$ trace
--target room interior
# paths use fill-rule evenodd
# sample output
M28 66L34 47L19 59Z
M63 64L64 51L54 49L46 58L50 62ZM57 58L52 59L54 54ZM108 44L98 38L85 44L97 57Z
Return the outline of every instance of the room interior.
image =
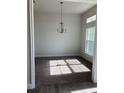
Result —
M96 53L97 51L97 17L96 19L97 11L97 1L95 0L33 0L33 5L32 10L34 11L30 14L33 14L33 33L30 31L29 39L33 34L33 43L30 42L29 46L34 44L34 47L30 47L30 49L33 48L34 56L33 63L34 61L35 71L30 72L27 77L29 77L34 76L33 81L28 79L28 83L36 81L35 82L35 88L31 89L32 88L28 88L28 93L97 93L96 89L97 85L97 71L96 73L97 65L96 59L97 55ZM32 66L27 68L29 69L27 70L32 70ZM32 75L32 72L36 74Z

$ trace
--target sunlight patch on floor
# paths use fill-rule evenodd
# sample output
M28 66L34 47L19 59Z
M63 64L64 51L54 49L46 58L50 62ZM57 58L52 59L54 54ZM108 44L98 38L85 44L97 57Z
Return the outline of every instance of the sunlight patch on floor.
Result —
M62 74L67 74L72 73L70 69L69 70L68 66L60 66L60 71L61 69Z
M73 73L71 71L64 60L51 60L50 63L50 75L57 75L66 74Z
M71 65L74 64L81 64L81 62L79 60L75 59L69 59L65 61L67 62L67 63Z
M54 67L50 67L50 75L56 75L67 74L72 73L70 69L69 70L68 66L56 66Z
M85 66L82 64L80 65L70 65L70 66L74 72L89 72L91 70L89 69Z
M65 61L63 60L51 60L50 62L50 66L54 66L61 65L66 65Z
M50 75L60 75L61 73L60 69L58 68L60 67L50 67Z
M70 93L96 93L97 92L97 88L88 88L90 89L85 89L73 91Z
M69 74L73 72L75 73L84 72L88 72L92 70L89 69L78 60L76 59L69 59L67 60L50 60L50 75L54 75Z

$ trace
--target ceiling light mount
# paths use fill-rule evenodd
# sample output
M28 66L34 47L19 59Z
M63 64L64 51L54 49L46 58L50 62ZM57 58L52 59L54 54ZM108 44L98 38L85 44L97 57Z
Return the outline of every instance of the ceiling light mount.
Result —
M63 4L63 2L60 2L60 4Z

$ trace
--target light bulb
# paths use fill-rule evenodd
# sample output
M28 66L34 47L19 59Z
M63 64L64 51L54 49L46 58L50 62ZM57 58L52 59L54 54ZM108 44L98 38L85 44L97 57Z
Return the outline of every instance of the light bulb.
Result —
M57 30L57 32L61 33L65 33L66 31L66 29L64 27L64 23L62 22L60 22L59 27Z

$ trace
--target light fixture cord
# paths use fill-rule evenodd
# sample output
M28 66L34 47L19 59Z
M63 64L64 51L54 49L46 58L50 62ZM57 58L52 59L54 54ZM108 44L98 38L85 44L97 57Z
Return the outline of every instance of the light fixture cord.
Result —
M63 15L62 14L62 9L63 5L62 7L63 2L60 2L61 6L61 24L63 19L62 18Z

